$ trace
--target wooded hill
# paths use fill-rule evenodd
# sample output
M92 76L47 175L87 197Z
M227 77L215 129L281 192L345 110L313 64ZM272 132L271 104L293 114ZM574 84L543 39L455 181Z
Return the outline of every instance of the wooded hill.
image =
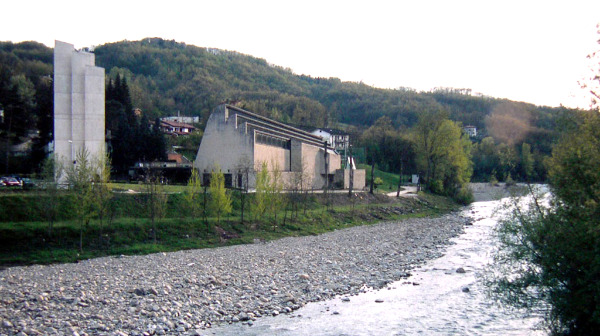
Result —
M424 111L447 110L452 120L477 127L481 138L489 134L499 141L516 142L510 131L502 121L517 119L524 129L517 142L526 141L543 153L549 153L557 121L566 109L534 106L530 104L470 94L470 90L440 89L429 92L418 92L409 88L381 89L354 82L343 82L336 78L317 78L295 74L289 69L270 64L266 60L230 51L204 48L158 38L149 38L139 41L125 41L95 46L96 64L106 69L108 79L120 74L125 76L130 89L133 105L142 109L149 119L176 114L198 116L205 121L213 108L223 101L238 102L239 106L282 122L305 126L365 129L382 116L390 117L395 127L402 129L412 127ZM35 115L25 124L35 127L36 113L35 89L42 78L50 76L52 69L52 49L35 42L12 43L0 41L0 78L4 87L13 87L30 95L30 112ZM6 97L0 96L0 104L6 105ZM490 131L488 125L494 125L495 129Z

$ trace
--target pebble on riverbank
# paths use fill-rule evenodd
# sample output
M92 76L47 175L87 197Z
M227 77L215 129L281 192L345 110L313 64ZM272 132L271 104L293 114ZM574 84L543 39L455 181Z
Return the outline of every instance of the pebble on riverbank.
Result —
M459 234L468 220L455 213L437 218L419 218L340 230L317 236L286 238L262 244L254 244L138 256L125 256L101 258L68 264L8 268L0 272L0 335L133 335L196 335L215 323L248 322L267 315L289 314L309 302L323 300L339 295L350 296L366 290L365 286L379 288L406 277L412 269L426 260L440 256L449 239Z

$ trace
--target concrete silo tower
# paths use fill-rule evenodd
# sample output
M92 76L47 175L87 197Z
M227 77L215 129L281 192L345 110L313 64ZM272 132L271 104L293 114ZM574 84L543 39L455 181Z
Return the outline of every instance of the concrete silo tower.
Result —
M56 160L61 160L66 164L75 164L77 153L85 148L91 157L97 157L105 155L105 72L104 68L95 66L95 55L89 52L77 51L72 44L55 41L54 56L54 153Z

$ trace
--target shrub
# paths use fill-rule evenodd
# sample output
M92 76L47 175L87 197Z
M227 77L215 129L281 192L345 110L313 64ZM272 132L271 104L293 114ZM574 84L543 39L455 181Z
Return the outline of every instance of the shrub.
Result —
M462 186L457 192L454 196L453 199L458 203L463 205L467 205L473 202L474 201L474 197L471 189L467 186Z

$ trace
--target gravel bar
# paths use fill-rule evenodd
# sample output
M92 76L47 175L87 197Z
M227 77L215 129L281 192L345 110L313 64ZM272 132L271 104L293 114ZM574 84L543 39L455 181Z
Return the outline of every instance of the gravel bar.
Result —
M238 322L251 324L253 320L262 316L290 313L309 302L323 300L339 295L353 295L371 288L381 288L391 282L406 278L411 270L425 261L441 255L450 238L461 233L470 220L458 211L438 218L419 218L349 228L315 236L282 238L273 242L137 256L103 257L72 264L41 265L10 268L0 271L0 335L207 335L212 324Z

